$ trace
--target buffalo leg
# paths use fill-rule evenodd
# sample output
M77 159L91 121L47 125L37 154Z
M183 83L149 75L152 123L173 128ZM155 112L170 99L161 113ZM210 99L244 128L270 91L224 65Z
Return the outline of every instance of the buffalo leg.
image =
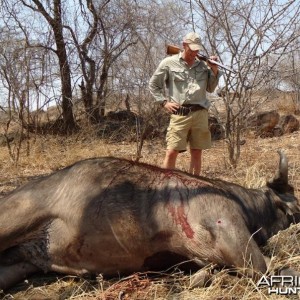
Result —
M249 276L254 276L259 278L259 273L265 273L267 269L266 263L260 249L242 220L234 220L223 218L224 219L219 218L207 229L201 226L194 239L187 243L190 253L190 258L195 259L199 266L204 266L203 261L210 262L221 267L233 267L238 271L244 273Z
M29 275L34 273L40 270L40 269L30 263L22 262L23 263L18 263L13 265L7 266L0 266L0 290L5 290L11 287L19 282L23 280Z
M257 277L260 276L258 273L265 273L267 270L267 266L263 255L257 244L250 233L247 228L244 224L238 224L233 226L228 226L227 230L222 231L218 239L217 244L219 248L221 254L222 260L228 266L233 266L244 273L252 277L253 276Z

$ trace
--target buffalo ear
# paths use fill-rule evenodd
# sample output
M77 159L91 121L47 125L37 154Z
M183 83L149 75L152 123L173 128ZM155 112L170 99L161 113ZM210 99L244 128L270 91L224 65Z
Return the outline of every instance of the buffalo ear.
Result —
M267 192L267 197L273 201L278 209L282 210L286 215L293 215L297 213L300 213L300 208L296 198L294 196L287 194L278 196L272 189L269 189Z
M280 204L279 202L277 206L277 207L281 209L286 215L291 215L291 216L295 214L300 213L300 210L298 204L294 202L286 202L281 200Z

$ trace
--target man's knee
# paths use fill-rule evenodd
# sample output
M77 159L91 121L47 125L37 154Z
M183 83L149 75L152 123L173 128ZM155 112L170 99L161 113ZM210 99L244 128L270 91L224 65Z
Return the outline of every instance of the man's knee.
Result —
M179 151L172 149L167 149L166 154L167 157L172 158L176 158L178 155Z

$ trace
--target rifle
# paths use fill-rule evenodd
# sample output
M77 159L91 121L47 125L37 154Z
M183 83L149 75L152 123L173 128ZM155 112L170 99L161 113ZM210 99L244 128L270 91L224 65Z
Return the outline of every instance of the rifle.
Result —
M216 61L209 59L208 57L201 54L197 54L197 58L206 62L208 62L212 64L215 64L224 69L233 73L235 73L237 72L224 65ZM179 47L172 45L167 45L166 52L168 55L172 55L177 54L181 51Z

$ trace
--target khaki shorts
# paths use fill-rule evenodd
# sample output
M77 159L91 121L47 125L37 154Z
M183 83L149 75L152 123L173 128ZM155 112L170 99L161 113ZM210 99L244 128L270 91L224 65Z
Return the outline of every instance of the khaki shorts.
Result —
M208 125L208 111L205 109L204 109L193 112L186 116L180 116L172 114L170 119L170 123L167 132L166 139L167 145L167 149L171 150L176 150L180 152L186 151L187 145L188 143L191 149L207 149L211 147L211 134Z

